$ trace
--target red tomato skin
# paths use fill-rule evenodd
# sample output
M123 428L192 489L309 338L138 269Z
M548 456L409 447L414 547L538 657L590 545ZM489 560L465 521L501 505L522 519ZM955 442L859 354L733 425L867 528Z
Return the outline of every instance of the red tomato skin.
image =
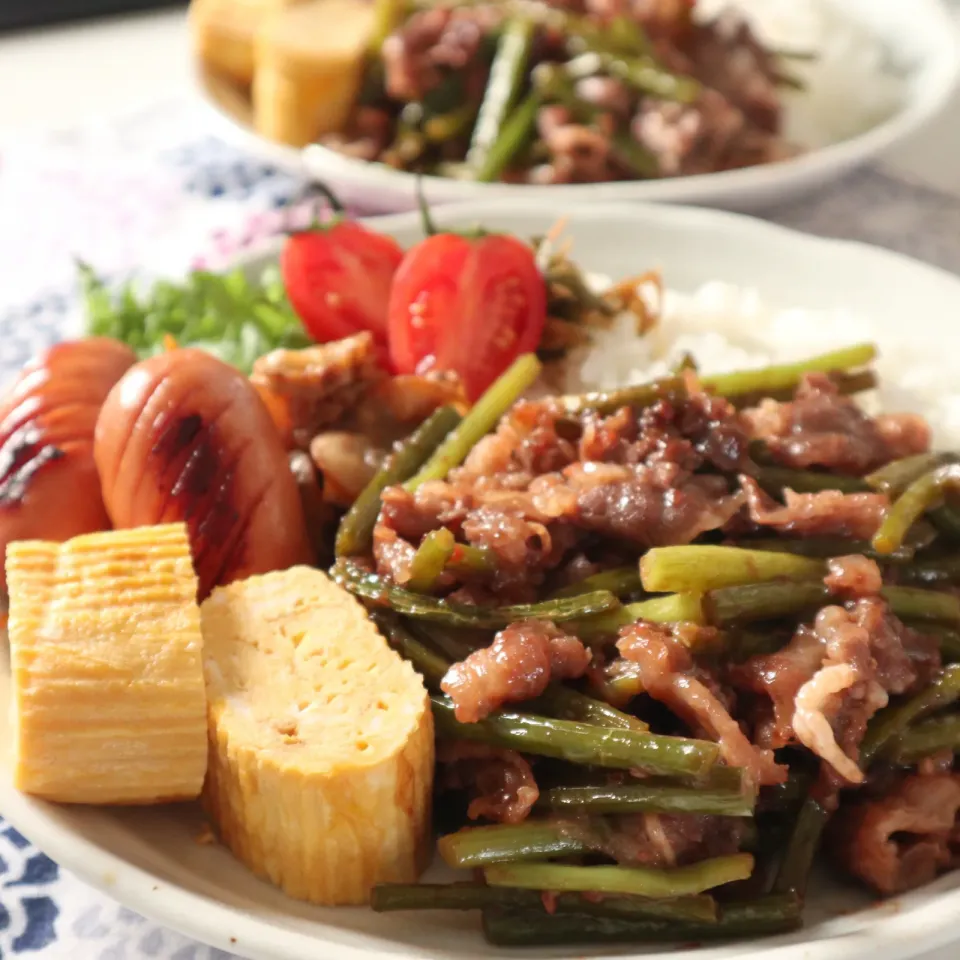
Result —
M293 234L286 241L280 259L281 271L288 298L309 334L318 342L327 342L369 330L380 344L386 345L388 301L393 277L404 256L402 248L390 237L375 233L350 220L343 220L330 227Z
M455 371L461 377L469 399L474 400L521 354L537 350L546 320L546 286L531 249L515 237L495 234L476 239L454 234L441 234L430 237L409 251L395 274L389 305L388 343L392 364L399 373L423 372L432 368Z

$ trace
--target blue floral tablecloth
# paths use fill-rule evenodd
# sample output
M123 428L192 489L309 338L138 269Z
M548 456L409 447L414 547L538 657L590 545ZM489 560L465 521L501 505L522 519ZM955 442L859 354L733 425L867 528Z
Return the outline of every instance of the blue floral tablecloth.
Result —
M29 141L0 144L0 382L59 333L69 315L77 310L74 257L80 256L106 276L121 278L149 265L150 272L180 272L196 264L218 266L241 250L283 230L306 186L298 177L243 154L209 134L205 115L189 104L169 102L119 122L86 127ZM138 916L66 873L0 819L0 960L37 957L41 960L231 960L228 953L198 944ZM878 166L861 170L816 195L764 212L771 220L823 235L863 240L898 250L960 273L960 197L910 182Z

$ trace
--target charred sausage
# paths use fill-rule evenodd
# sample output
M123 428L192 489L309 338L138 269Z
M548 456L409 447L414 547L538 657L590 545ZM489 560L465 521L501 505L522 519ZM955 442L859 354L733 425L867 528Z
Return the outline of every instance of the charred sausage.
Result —
M121 343L107 338L58 343L26 366L0 403L0 575L5 576L5 549L11 541L34 538L63 541L80 534L109 528L110 521L103 503L93 452L94 432L100 409L111 388L136 361L135 353Z
M124 528L178 521L187 523L201 600L216 586L252 575L313 561L296 481L289 469L286 452L267 409L251 384L240 372L201 350L176 349L135 365L112 390L103 407L96 429L95 456L107 509L115 526Z

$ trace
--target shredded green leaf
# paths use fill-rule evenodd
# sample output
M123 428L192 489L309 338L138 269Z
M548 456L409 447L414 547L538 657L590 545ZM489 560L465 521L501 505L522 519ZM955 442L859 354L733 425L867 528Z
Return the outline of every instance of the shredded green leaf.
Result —
M87 335L110 337L127 343L142 359L163 352L165 336L170 335L180 347L199 347L248 374L258 356L278 348L295 349L307 346L312 342L287 299L281 278L275 266L266 269L258 281L251 281L241 269L223 275L194 270L182 284L159 280L149 290L139 291L133 283L127 283L114 294L87 264L78 263L86 317Z

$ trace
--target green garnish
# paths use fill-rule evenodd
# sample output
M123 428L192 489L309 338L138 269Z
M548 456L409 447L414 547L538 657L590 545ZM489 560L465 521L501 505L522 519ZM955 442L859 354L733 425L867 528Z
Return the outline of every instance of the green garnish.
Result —
M163 352L166 338L173 338L178 346L200 348L249 374L256 358L276 348L299 349L312 343L287 299L278 270L274 267L266 269L258 281L253 281L240 269L224 274L194 270L182 284L161 280L148 289L139 290L137 284L128 281L117 293L111 292L89 265L79 263L87 335L111 337L127 344L143 359Z

